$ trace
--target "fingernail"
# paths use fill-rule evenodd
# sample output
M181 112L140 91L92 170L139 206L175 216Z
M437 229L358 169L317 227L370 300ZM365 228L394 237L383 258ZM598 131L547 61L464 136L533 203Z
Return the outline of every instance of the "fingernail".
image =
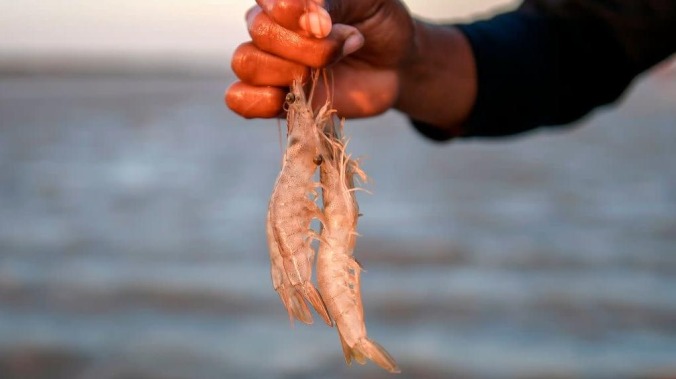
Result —
M316 7L313 11L304 13L299 19L299 25L307 33L316 38L325 38L331 31L332 23L331 18L327 11L320 7Z
M362 34L358 32L354 32L345 41L343 45L342 51L342 55L345 56L349 55L355 52L361 48L364 44L364 39Z

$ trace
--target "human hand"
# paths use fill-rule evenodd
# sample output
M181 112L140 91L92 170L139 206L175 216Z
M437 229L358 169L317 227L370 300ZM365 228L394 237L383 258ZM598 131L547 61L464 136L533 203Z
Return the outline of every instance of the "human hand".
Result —
M257 0L258 5L250 9L246 14L247 26L253 41L240 45L232 56L232 68L240 81L233 83L226 92L226 103L233 111L247 118L269 118L281 115L285 96L292 81L298 77L309 78L309 68L331 67L331 87L333 106L341 117L367 117L382 113L396 104L401 86L400 72L414 54L414 21L403 4L396 0ZM318 103L324 102L327 91L320 80L316 91Z

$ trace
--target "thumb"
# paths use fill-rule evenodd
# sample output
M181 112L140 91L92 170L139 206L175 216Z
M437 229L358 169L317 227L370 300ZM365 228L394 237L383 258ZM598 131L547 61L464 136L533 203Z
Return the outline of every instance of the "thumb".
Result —
M329 38L333 39L339 43L340 49L334 60L338 60L359 50L364 44L364 36L357 28L349 25L341 24L334 24L330 34Z
M324 0L255 0L261 9L276 23L285 28L294 32L302 32L306 37L323 38L328 36L331 30L332 22L331 17L327 11L323 8Z

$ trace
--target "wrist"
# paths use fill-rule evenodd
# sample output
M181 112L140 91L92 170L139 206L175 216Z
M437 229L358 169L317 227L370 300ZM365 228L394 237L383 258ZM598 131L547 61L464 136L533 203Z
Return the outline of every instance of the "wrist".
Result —
M414 46L410 55L400 66L398 73L398 97L393 107L414 119L451 136L457 136L462 134L461 126L469 116L475 101L477 92L477 74L472 50L466 37L455 27L436 25L415 20Z

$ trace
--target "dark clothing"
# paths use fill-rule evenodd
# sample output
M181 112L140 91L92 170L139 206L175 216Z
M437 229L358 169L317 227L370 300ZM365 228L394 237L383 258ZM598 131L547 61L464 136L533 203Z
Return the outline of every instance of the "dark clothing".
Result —
M514 134L543 126L562 125L577 120L596 107L615 101L628 86L634 77L676 52L676 0L526 0L517 10L499 15L491 19L458 26L470 42L476 59L478 78L478 93L476 103L460 137L499 136ZM436 140L445 140L455 136L415 121L416 128L425 135Z

